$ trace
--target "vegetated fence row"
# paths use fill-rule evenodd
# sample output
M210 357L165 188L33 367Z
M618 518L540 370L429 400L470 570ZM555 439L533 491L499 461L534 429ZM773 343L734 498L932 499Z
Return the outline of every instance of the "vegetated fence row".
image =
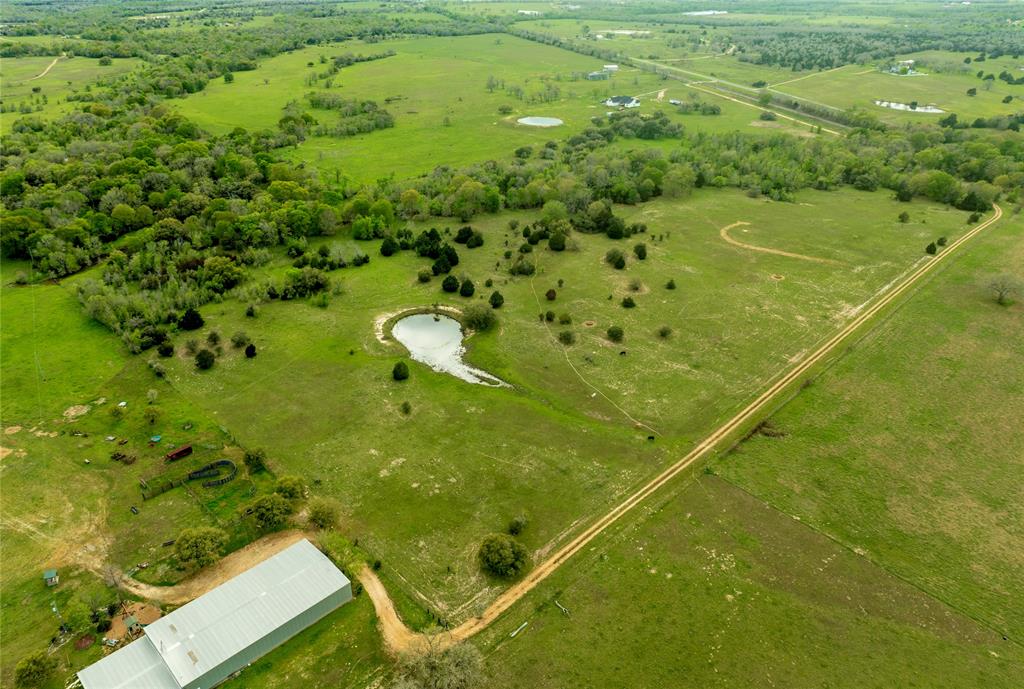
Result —
M227 474L217 478L203 482L203 487L215 487L226 483L234 479L238 474L237 466L231 460L220 459L189 473L184 477L160 481L154 485L143 479L140 479L143 500L149 500L191 481L217 476L227 469Z

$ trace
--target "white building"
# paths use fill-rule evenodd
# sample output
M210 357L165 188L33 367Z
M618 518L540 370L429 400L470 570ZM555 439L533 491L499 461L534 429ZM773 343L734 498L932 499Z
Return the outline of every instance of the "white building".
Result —
M144 636L82 670L77 674L83 689L210 689L352 599L351 582L320 550L304 539L144 628Z

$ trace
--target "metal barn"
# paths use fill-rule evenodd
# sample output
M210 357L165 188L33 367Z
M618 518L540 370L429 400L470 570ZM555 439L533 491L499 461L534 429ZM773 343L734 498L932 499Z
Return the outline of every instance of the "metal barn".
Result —
M141 638L79 672L78 677L84 689L210 689L353 598L350 581L327 557L308 541L304 539L146 627Z

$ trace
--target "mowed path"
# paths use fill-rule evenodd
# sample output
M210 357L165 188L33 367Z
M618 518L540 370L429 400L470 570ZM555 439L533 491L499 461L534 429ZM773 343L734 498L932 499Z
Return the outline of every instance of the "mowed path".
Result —
M805 255L766 247L762 247L741 242L731 237L728 233L733 228L750 225L750 223L742 220L720 228L720 236L727 242L735 246L745 249L760 252L767 253L824 264L838 265L840 263L835 260Z
M589 544L606 529L641 504L653 494L752 422L805 373L824 360L876 315L909 291L923 278L949 258L965 243L1001 218L1003 209L994 204L994 214L948 246L944 251L925 263L831 337L811 354L784 374L741 411L710 434L681 459L664 470L638 490L601 517L498 596L482 614L439 636L432 645L443 648L463 641L484 630L523 597ZM126 588L140 595L168 602L183 602L201 594L306 535L299 530L269 535L226 557L216 565L177 586L169 587L150 586L127 580ZM393 653L402 653L427 647L429 636L410 630L402 621L384 586L370 568L365 567L357 574L374 606L385 643Z

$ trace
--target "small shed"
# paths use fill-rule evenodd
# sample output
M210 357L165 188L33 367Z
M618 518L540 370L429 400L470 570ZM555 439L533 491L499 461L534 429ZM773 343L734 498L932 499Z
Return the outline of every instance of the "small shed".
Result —
M43 579L47 587L51 587L56 586L59 582L59 577L58 573L56 569L48 569L43 572Z
M619 65L615 64L607 64L603 66L603 70L607 72L617 72L619 69Z
M192 445L188 444L177 448L165 454L165 462L171 462L176 461L192 454L193 450Z

